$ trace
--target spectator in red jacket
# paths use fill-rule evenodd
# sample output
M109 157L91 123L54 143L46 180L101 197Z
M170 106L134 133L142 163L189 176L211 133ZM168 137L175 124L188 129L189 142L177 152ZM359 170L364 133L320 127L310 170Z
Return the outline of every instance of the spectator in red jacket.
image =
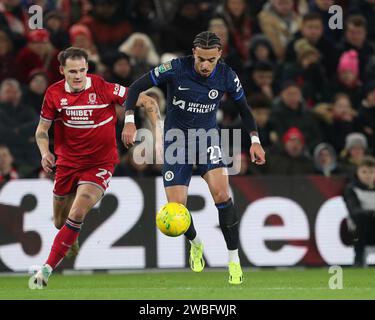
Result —
M281 175L291 175L314 174L314 165L312 160L306 155L305 144L305 137L301 131L296 127L289 128L282 137L283 144L279 149L278 146L272 147L269 150L267 162L264 168L266 174Z
M90 13L82 18L78 23L86 25L90 30L93 36L95 42L99 49L100 50L116 49L120 43L132 33L133 29L129 21L124 18L126 14L125 8L127 1L107 0L91 0L90 2L92 6Z
M93 40L92 32L90 30L86 25L82 24L74 24L69 28L70 45L74 47L82 48L88 53L89 57L89 72L99 74L103 74L105 69L104 65L101 62L100 56L97 48Z
M48 73L49 81L51 84L62 79L62 77L59 71L59 64L57 58L58 51L52 46L49 37L49 32L44 29L37 29L30 31L27 37L28 41L27 45L20 50L16 58L16 63L18 70L17 75L18 73L17 79L25 84L28 82L30 76L30 72L35 69L43 69Z
M92 6L89 0L59 0L61 1L57 1L56 8L58 11L63 12L65 17L63 27L64 29L68 29L68 27L78 22L82 17L86 16L91 9Z

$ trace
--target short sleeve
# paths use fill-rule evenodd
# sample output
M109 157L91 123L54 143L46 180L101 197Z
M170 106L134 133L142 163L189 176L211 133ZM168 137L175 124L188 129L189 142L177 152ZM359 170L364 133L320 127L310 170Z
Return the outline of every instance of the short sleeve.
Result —
M172 60L164 63L156 67L150 71L150 76L152 81L155 86L165 83L171 80L176 75L179 63L179 59L174 59Z
M51 91L49 90L47 90L43 101L41 110L40 114L40 118L47 121L53 121L57 116L58 111L54 105L53 103Z
M127 96L128 90L127 88L121 85L114 83L105 82L105 86L107 95L110 97L111 102L121 105L123 105L125 101Z
M244 96L244 91L242 85L238 76L231 68L228 68L227 75L227 91L236 102Z

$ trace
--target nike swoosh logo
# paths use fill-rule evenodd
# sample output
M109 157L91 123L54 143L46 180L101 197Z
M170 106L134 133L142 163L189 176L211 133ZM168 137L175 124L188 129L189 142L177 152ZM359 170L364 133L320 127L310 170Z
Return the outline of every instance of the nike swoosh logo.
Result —
M178 89L179 90L183 91L184 90L190 90L190 88L186 88L179 86Z

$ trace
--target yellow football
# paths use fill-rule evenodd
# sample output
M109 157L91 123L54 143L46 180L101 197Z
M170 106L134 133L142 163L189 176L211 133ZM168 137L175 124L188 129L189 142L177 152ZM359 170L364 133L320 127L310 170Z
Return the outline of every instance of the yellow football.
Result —
M175 202L171 202L166 204L157 212L156 219L156 224L159 230L163 233L168 236L175 237L179 236L185 233L189 227L191 222L191 217L189 212L187 208L183 205Z

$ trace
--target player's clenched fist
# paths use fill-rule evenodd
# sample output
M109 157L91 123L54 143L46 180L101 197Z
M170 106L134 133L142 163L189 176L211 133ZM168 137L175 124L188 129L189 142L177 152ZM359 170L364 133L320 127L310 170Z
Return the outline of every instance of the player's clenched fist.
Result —
M54 172L53 171L54 166L55 168L55 157L52 153L48 152L49 153L45 153L42 157L41 163L44 170L48 173Z
M265 152L262 147L261 144L257 143L253 143L250 148L250 153L251 161L256 164L258 165L262 165L266 162L265 157Z
M122 132L122 142L123 142L125 147L128 148L129 148L134 145L136 133L136 129L137 131L135 124L131 122L125 124L123 129Z

